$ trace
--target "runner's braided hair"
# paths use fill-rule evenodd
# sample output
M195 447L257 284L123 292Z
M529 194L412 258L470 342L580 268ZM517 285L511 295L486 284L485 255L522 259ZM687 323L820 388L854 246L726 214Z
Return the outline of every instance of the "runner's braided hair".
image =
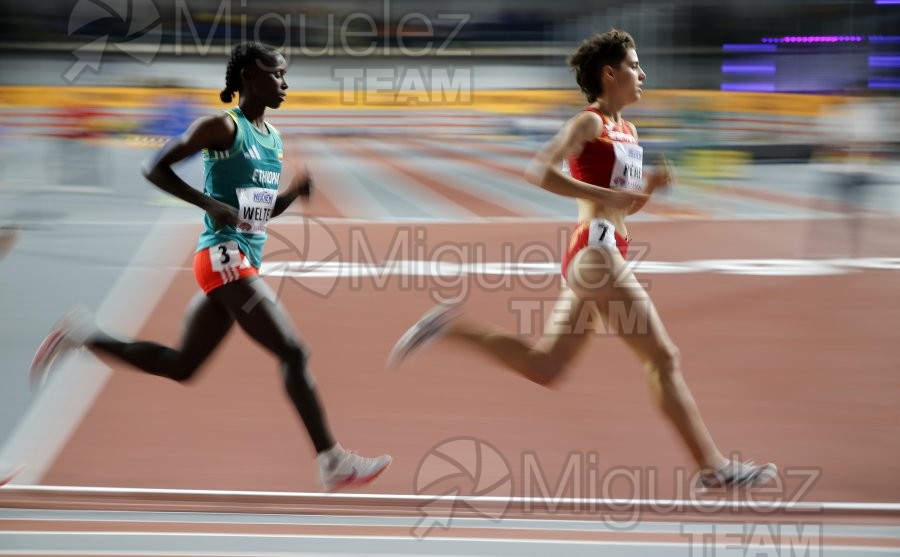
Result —
M636 48L635 42L629 33L616 29L612 29L605 33L595 34L582 42L578 49L568 59L568 63L575 71L577 83L590 104L596 101L603 93L601 71L604 66L618 67L625 57L628 49Z
M252 42L246 42L238 45L233 48L230 59L227 66L225 79L226 83L225 87L220 93L220 98L223 103L230 103L234 97L234 93L240 92L241 82L241 72L244 68L249 67L256 63L260 62L264 63L272 58L276 53L274 49L260 43Z

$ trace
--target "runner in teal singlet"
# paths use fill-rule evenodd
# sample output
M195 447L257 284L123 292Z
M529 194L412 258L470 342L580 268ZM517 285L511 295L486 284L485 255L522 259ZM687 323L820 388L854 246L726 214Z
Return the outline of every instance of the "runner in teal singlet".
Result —
M204 230L200 237L194 259L194 274L202 290L191 303L180 348L172 348L151 342L117 339L99 330L86 310L76 310L66 315L40 346L30 369L33 384L43 384L58 354L83 345L100 355L124 361L141 371L183 382L190 380L236 322L249 336L280 359L286 390L316 449L321 481L327 490L368 483L385 470L391 460L387 455L369 459L345 450L333 439L315 389L315 382L307 366L307 352L275 295L258 276L268 220L284 212L298 196L309 197L312 179L304 172L279 192L283 150L278 132L263 119L266 108L277 109L284 101L288 87L284 76L288 68L282 55L259 43L244 43L233 49L226 73L226 86L219 96L227 104L239 93L238 107L195 121L185 133L167 143L143 169L145 177L159 188L204 210ZM203 151L206 187L202 193L179 178L171 165Z
M278 133L270 124L265 123L265 134L249 122L239 106L225 112L234 122L236 128L235 139L231 147L225 151L204 150L203 155L206 195L239 209L241 221L237 227L227 226L218 229L208 214L204 218L205 228L198 242L198 251L230 240L235 241L254 267L260 268L263 246L266 240L265 226L277 194L279 177L282 170L283 146Z

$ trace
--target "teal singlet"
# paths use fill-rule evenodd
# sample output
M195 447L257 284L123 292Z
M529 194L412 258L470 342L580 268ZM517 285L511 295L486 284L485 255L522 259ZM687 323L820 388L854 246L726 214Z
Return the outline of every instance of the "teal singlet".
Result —
M259 268L262 260L262 250L267 237L266 225L274 207L282 167L283 149L281 139L276 129L266 122L267 134L262 133L244 116L238 106L225 112L236 122L236 134L232 145L228 151L217 151L206 149L202 151L205 180L204 194L238 209L239 223L237 227L227 226L218 229L208 214L204 216L204 229L198 241L197 251L233 240L254 267Z

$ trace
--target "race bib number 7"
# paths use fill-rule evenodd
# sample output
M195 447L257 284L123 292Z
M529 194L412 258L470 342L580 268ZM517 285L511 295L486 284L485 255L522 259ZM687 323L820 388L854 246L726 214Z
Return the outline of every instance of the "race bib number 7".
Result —
M610 188L616 188L627 189L637 191L643 191L642 172L642 168L643 148L635 144L624 143L620 142L613 142L615 161L611 177Z
M615 229L611 222L605 219L596 218L591 220L589 224L588 243L589 246L605 246L611 248L616 249Z

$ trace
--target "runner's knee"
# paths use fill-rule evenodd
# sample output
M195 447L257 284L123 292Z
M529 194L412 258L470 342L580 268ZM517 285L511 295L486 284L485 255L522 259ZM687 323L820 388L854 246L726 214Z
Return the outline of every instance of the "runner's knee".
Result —
M308 370L307 365L308 355L303 346L295 342L290 342L284 350L282 356L284 379L287 387L291 389L299 385L305 385L310 388L314 387L314 382Z
M300 366L305 368L307 356L305 349L300 343L293 341L288 341L285 345L280 354L281 359L286 363Z
M548 353L536 351L532 353L532 380L539 385L547 387L551 386L560 378L567 367L567 362L557 358L553 357Z
M189 382L195 377L196 373L200 366L200 362L195 362L187 360L182 357L176 360L172 365L168 367L166 375L171 379L181 383L185 383Z
M680 351L674 344L669 343L660 347L647 357L646 363L648 371L652 374L658 375L662 378L669 378L680 370Z

